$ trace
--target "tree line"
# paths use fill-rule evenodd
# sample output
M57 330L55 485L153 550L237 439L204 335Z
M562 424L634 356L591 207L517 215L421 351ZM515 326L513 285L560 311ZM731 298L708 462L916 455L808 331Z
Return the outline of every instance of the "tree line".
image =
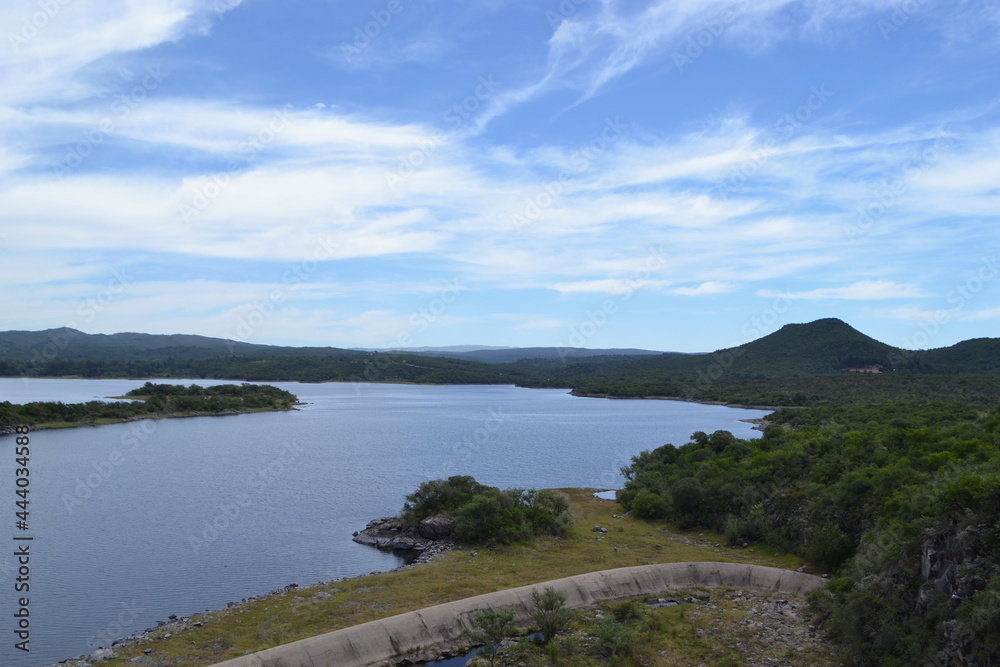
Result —
M124 396L135 400L127 401L90 401L71 405L60 402L31 402L23 404L13 404L8 401L0 402L0 426L29 425L81 424L189 414L218 414L222 413L289 409L298 402L294 394L272 386L244 383L240 385L218 385L210 387L157 384L147 382L141 387L130 391Z
M842 405L776 411L760 439L741 440L724 431L694 433L690 442L680 446L668 445L637 455L622 471L627 481L617 497L624 508L640 518L687 528L707 528L720 531L730 546L764 543L775 549L797 553L832 576L831 584L810 598L830 635L844 646L853 663L862 665L949 664L995 664L1000 657L1000 410L996 407L931 403L909 404L887 402L876 405Z

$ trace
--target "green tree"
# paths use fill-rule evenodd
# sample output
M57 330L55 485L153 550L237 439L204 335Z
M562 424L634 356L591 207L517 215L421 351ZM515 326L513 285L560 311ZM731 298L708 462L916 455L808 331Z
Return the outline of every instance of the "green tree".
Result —
M471 635L474 642L482 644L489 659L491 667L495 667L496 658L501 648L502 641L512 634L515 611L512 607L507 607L496 610L486 610L477 613L474 618L476 629Z
M660 494L649 491L643 491L638 494L633 501L632 506L632 512L639 518L649 520L655 520L667 518L668 510L668 505L666 499Z
M565 629L572 620L573 612L565 607L566 593L548 586L541 594L537 589L533 589L531 594L532 604L531 617L542 633L542 643L547 644L561 631Z

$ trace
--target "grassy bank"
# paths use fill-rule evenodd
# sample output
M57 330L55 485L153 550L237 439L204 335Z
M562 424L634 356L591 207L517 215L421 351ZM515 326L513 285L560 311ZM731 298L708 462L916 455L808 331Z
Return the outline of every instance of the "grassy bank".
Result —
M429 564L294 590L188 618L182 623L156 628L149 639L126 647L116 647L117 659L110 664L127 664L133 657L144 656L140 665L210 665L219 661L369 621L475 595L605 569L664 562L720 561L748 563L793 569L803 564L796 557L753 548L731 549L721 546L722 537L711 532L680 534L630 517L612 518L620 510L615 502L596 499L588 489L569 489L567 493L577 525L566 538L540 538L530 545L493 550L453 551ZM598 524L609 530L603 537L592 529Z

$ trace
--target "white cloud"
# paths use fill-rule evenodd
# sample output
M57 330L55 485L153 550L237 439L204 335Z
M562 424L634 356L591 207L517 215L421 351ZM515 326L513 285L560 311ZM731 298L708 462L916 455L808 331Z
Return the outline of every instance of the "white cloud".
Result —
M733 291L736 287L734 284L725 282L709 281L701 284L696 287L681 287L670 289L671 293L679 295L690 296L701 296L722 294Z
M785 297L791 299L813 300L820 299L855 300L876 300L926 297L926 293L918 287L911 285L900 284L890 281L859 281L844 287L822 288L801 292L792 292L788 293L771 290L758 290L756 295L768 298Z
M603 1L597 11L580 11L558 25L548 44L548 59L544 72L533 82L497 96L476 122L480 129L513 107L557 90L570 89L580 93L578 103L595 95L610 83L657 56L673 63L679 75L706 50L719 43L734 43L751 51L760 51L783 39L806 37L828 39L832 28L847 25L892 7L892 0L869 0L806 2L797 0L690 0L683 2L657 0L638 11L630 12L619 3ZM704 32L709 43L703 46L695 41ZM700 48L689 52L684 49L690 41Z
M965 322L972 322L996 320L1000 319L1000 307L993 307L967 312L960 312L958 315L958 319Z
M111 55L132 52L176 39L190 32L205 32L210 21L222 15L215 8L223 8L223 12L237 6L241 0L219 2L212 0L79 0L48 3L48 10L35 0L7 0L0 22L0 34L7 43L0 50L0 86L4 91L7 104L28 104L41 100L47 101L80 99L100 90L100 84L78 75L81 69Z
M550 288L564 294L583 293L625 294L637 289L650 288L660 288L670 284L664 281L654 280L632 280L625 278L613 278L596 280L562 283L555 284Z

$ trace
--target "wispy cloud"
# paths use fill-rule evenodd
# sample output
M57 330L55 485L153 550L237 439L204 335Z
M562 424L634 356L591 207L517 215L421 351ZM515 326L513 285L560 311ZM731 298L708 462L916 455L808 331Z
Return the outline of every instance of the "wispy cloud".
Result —
M669 290L674 294L686 296L701 296L723 294L735 290L737 286L731 283L712 281L707 281L695 287L679 287Z
M891 281L859 281L847 286L842 287L822 288L801 292L782 293L771 290L758 290L757 295L769 298L785 297L791 299L813 300L822 299L855 300L876 300L925 297L929 295L916 286L896 283Z

